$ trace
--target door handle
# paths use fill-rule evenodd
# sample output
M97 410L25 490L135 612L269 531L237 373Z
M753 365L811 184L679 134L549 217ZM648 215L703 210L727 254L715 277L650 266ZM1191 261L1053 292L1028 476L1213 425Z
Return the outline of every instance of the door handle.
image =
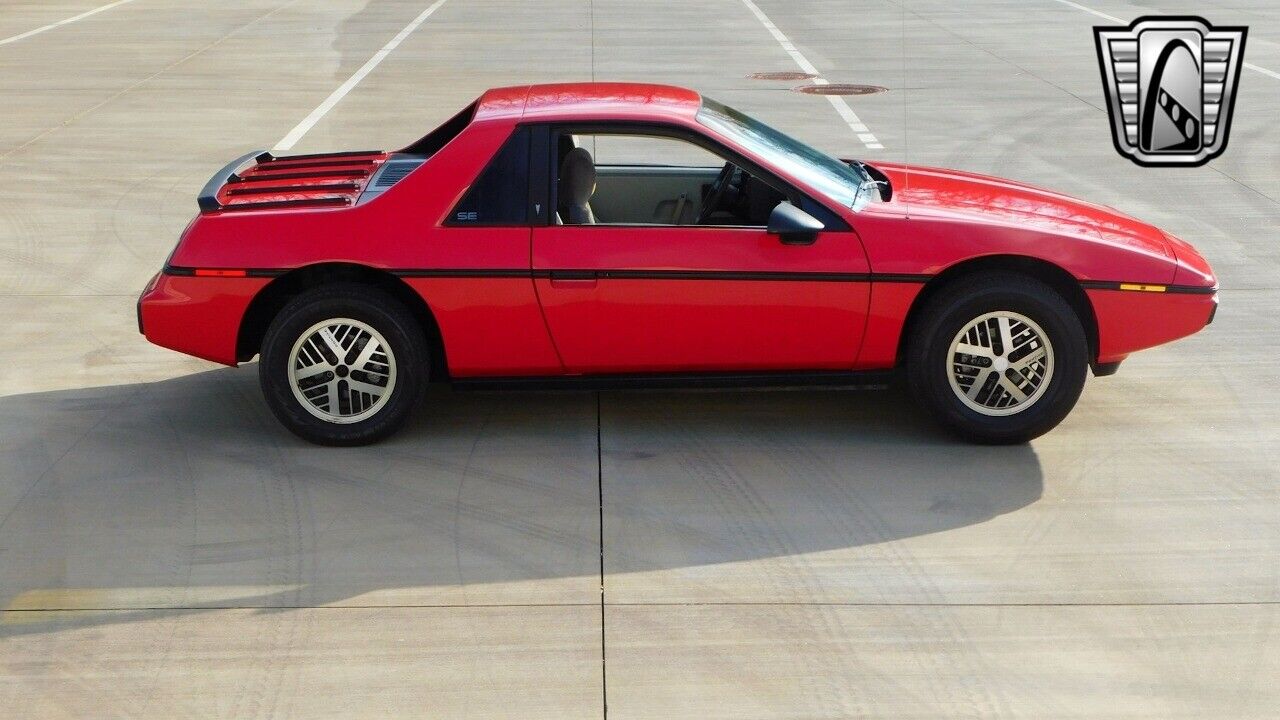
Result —
M551 271L549 275L552 287L568 289L586 289L595 287L597 283L597 274L593 271Z

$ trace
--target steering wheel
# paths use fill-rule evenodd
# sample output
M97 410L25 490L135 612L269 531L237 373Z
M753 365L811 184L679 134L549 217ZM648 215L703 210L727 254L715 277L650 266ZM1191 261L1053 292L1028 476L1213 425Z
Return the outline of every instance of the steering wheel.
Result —
M707 195L694 222L695 226L703 224L720 205L723 201L737 168L733 163L727 161L711 185Z

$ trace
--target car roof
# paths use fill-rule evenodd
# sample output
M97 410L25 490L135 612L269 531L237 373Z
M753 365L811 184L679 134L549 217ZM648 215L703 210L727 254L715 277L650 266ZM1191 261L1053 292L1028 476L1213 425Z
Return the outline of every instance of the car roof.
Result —
M691 120L702 105L702 96L697 92L676 86L640 83L604 82L582 82L578 83L544 84L498 88L487 91L478 101L475 119L579 119L600 118L646 120L678 119Z

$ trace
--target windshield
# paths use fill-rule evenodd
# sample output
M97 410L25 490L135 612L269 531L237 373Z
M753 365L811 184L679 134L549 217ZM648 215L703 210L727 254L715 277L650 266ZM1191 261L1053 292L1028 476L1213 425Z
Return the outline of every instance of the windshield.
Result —
M841 161L800 142L765 124L739 111L704 96L702 106L697 115L700 123L733 140L846 207L855 207L868 189L874 190L876 184L861 168Z

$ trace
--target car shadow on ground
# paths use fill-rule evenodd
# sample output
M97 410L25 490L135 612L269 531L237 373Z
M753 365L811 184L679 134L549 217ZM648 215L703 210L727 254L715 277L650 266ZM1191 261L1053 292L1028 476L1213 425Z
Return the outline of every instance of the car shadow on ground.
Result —
M778 590L826 581L802 559L823 551L844 551L972 525L1034 503L1043 492L1040 465L1031 446L995 448L965 445L933 430L900 391L815 389L783 391L463 392L435 386L409 426L388 441L367 448L318 448L297 440L274 421L259 394L254 364L150 383L0 397L0 607L8 608L0 635L51 631L226 608L290 608L326 605L423 605L598 602L601 535L609 576L677 570L697 595L718 591L700 569L761 559L786 566ZM865 580L847 565L838 580L846 586ZM870 574L857 596L876 597ZM20 612L52 609L102 611L86 613Z

